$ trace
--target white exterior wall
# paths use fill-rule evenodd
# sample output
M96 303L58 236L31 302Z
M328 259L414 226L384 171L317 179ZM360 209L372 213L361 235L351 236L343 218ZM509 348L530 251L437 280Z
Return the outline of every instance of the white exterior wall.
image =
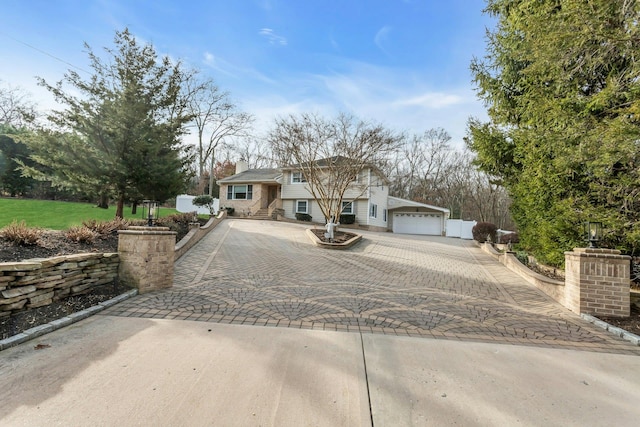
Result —
M283 201L284 218L296 219L296 213L295 209L297 200L306 200L308 203L308 213L312 218L312 222L324 223L324 217L320 208L316 201L308 196L306 197L302 197L298 199L284 200Z
M354 212L358 224L365 225L369 225L377 227L387 228L388 220L384 221L384 215L383 210L387 209L388 186L381 178L374 174L372 170L368 169L362 172L358 183L354 184L354 187L347 190L342 201L354 201ZM291 183L291 171L285 171L283 175L282 192L283 206L286 218L295 218L295 204L296 200L308 200L309 206L309 213L312 217L312 222L324 222L324 217L317 202L314 200L307 184L303 183ZM378 213L377 218L369 218L369 198L378 205Z
M367 220L367 225L378 227L387 228L389 222L388 203L388 195L389 189L387 184L380 182L377 186L375 183L379 182L380 178L370 173L371 182L375 185L371 185L369 189L369 199L366 212ZM369 211L371 204L377 204L377 217L375 218L369 216ZM384 210L387 210L386 221L385 219Z
M176 197L176 211L184 213L193 212L195 211L199 214L210 214L209 208L205 207L199 207L195 206L192 202L196 196L183 194ZM213 200L213 212L216 213L218 212L220 204L219 199L215 198Z

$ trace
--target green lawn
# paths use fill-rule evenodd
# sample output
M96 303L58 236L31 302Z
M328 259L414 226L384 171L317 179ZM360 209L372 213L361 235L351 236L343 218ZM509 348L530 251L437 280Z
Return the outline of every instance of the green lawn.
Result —
M27 226L58 230L63 230L75 225L81 225L82 221L92 219L108 221L115 217L115 206L111 206L107 209L96 208L94 204L41 200L0 198L0 229L15 220L19 222L24 220ZM142 219L142 207L138 207L138 215L132 216L130 207L125 207L124 216L129 219ZM160 208L160 217L167 216L177 212L174 208Z

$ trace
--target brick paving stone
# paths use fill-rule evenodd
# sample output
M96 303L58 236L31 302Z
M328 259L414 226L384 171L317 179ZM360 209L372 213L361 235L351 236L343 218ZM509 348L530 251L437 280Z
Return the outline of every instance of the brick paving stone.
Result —
M417 236L362 232L364 239L349 251L331 251L315 247L305 233L305 225L265 221L248 221L229 219L224 221L176 263L173 287L129 299L100 312L104 315L135 317L184 319L211 322L385 334L577 349L639 355L640 348L597 328L566 309L494 260L469 241L433 236Z

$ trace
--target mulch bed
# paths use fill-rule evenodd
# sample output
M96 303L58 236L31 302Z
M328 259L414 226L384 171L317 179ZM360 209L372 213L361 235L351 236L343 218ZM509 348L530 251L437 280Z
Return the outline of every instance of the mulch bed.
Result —
M4 339L32 328L83 310L115 297L129 290L129 288L113 284L97 288L86 294L73 296L53 303L47 306L24 310L5 317L0 317L0 339ZM41 237L37 245L27 246L15 246L0 238L0 262L12 262L38 258L48 258L56 256L90 252L97 253L110 253L117 252L118 238L116 233L102 238L98 238L91 244L73 242L65 238L62 231L46 231ZM188 232L188 227L182 227L177 230L177 242Z
M326 230L322 229L312 229L312 231L322 242L329 243L343 243L357 236L356 234L347 232L339 231L334 231L334 238L335 239L331 240L325 237Z
M7 317L0 318L0 339L5 339L34 327L62 318L76 312L86 309L115 297L129 290L127 287L115 285L105 285L95 289L87 294L70 297L45 306L19 312Z

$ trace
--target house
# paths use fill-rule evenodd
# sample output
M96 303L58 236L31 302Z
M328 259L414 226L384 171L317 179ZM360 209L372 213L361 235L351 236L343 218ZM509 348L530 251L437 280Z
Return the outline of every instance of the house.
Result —
M236 215L269 218L276 212L289 219L295 219L297 214L309 214L313 222L324 223L325 219L318 204L312 195L302 169L297 165L276 169L248 169L245 161L239 161L236 165L236 174L218 181L220 188L220 207L234 207ZM392 231L396 233L435 235L444 235L445 225L449 215L448 209L389 196L389 181L379 169L371 165L364 168L344 194L342 202L342 214L355 214L357 224L373 231ZM324 159L316 161L316 166L321 169L329 159Z

